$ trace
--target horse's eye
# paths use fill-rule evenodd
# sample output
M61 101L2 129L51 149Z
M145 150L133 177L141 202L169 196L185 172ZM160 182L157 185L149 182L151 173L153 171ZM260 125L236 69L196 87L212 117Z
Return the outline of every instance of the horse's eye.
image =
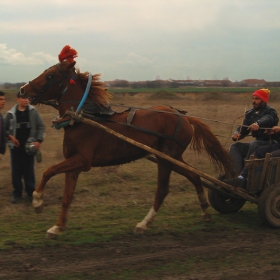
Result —
M50 75L46 75L46 80L49 81L53 79L54 77L54 75L48 74Z

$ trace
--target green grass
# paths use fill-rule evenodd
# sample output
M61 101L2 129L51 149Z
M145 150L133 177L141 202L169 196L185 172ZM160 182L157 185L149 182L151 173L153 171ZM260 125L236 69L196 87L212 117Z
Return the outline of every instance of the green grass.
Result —
M138 237L133 234L133 230L136 224L141 221L148 212L153 202L157 184L156 165L144 159L123 166L106 168L96 168L80 175L71 207L70 207L66 231L56 240L45 239L46 231L56 223L60 212L64 181L64 175L57 175L48 182L45 191L45 208L41 214L36 214L31 206L26 202L16 205L10 203L12 189L11 184L9 162L9 152L1 158L2 169L0 187L0 223L1 227L0 236L0 255L14 248L44 248L48 247L57 248L64 246L68 247L89 244L99 246L103 244L127 239L135 244L144 240L154 240L158 238L187 240L202 246L208 242L207 236L215 235L215 239L225 243L229 239L238 241L239 236L250 238L258 231L258 236L271 234L271 230L263 226L258 215L257 206L247 202L238 214L222 215L209 207L209 212L212 216L212 222L206 222L202 220L197 196L193 186L185 178L172 172L170 183L170 192L157 215L153 224L145 234ZM152 268L146 267L133 270L100 271L96 270L94 274L78 272L70 275L58 276L51 280L74 279L148 279L153 277L159 280L167 271L172 275L187 274L198 264L206 268L212 266L219 270L232 266L234 258L230 255L218 257L216 261L202 256L190 258L180 261L176 260L168 263L163 262ZM213 119L231 121L244 112L244 107L239 98L233 102L224 103L222 94L214 95L220 90L225 91L230 90L229 95L236 93L241 90L248 92L249 102L253 89L247 88L233 90L228 88L215 89L207 88L208 94L202 94L206 89L194 88L184 89L166 89L168 95L182 90L191 93L198 92L199 99L191 99L187 96L170 101L170 105L182 107L192 115L209 118L209 113ZM50 129L50 121L57 112L46 106L37 107L41 112L47 127L47 136L46 141L42 146L43 160L41 164L36 165L37 183L46 168L62 159L61 145L63 132ZM188 149L184 157L189 164L208 174L213 176L217 175L209 163L209 159L203 153L199 156ZM216 134L227 136L231 135L230 126L207 123ZM147 96L138 99L129 98L121 102L130 102L138 106L145 106L151 102ZM250 254L244 254L244 264L248 263L248 259L265 257L254 252ZM235 252L233 255L243 263L243 256ZM271 104L276 110L280 109L278 101ZM6 104L6 110L10 109L13 104ZM275 230L273 235L278 236L279 232ZM12 103L14 104L14 97L11 92ZM222 138L221 143L226 142L226 138ZM228 141L226 149L232 143ZM280 264L275 259L275 265ZM156 88L155 93L160 90ZM136 100L140 102L135 104Z
M97 242L107 242L124 235L131 235L135 224L144 218L150 207L145 201L135 204L132 200L115 206L113 202L106 205L89 205L82 207L75 202L70 209L68 227L65 232L56 240L52 241L45 239L45 233L48 228L55 224L60 208L61 207L46 207L43 213L39 214L34 213L30 206L26 212L15 213L0 218L0 222L2 226L0 236L0 249L10 248L15 246L31 247L36 246L73 244L78 245ZM211 209L209 211L212 215L212 219L211 223L206 223L201 219L200 210L196 202L182 201L178 201L171 195L171 199L167 199L157 215L153 225L146 234L159 234L163 232L173 234L198 232L209 231L224 231L229 229L238 230L252 230L260 227L260 222L255 205L246 202L244 207L239 213L228 215L221 215Z
M124 235L131 235L136 224L142 220L152 206L156 189L156 165L144 159L124 166L113 168L100 168L80 175L72 204L69 211L67 229L57 240L51 241L45 238L46 231L56 223L60 212L64 177L60 175L50 180L45 191L45 207L42 213L36 214L31 206L26 202L16 205L12 205L6 201L2 208L2 214L0 218L1 229L0 234L0 249L5 249L17 246L30 247L34 246L38 247L71 244L82 244L98 242L107 242ZM172 172L170 183L170 192L159 211L151 228L147 231L147 235L159 234L163 232L174 234L200 232L207 230L223 231L229 228L238 229L253 230L261 225L255 204L246 203L240 212L232 215L222 215L210 208L212 223L205 223L201 218L200 208L194 187L184 177ZM211 169L207 160L199 163L204 172L211 174ZM143 172L138 176L140 170L149 170L149 172Z

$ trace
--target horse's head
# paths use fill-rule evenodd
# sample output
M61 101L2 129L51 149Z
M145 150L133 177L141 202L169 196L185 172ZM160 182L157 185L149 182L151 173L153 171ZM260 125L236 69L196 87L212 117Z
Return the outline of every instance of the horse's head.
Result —
M77 57L78 52L67 44L62 50L58 56L60 63L57 64L49 68L36 78L20 88L20 96L30 99L30 103L34 105L39 104L43 104L50 105L63 112L73 107L82 106L88 96L89 102L93 102L101 106L107 106L111 97L111 95L103 88L104 84L99 79L100 74L96 74L92 76L89 72L81 73L78 69L76 73L74 57ZM79 104L79 100L83 102Z
M29 98L31 104L48 104L53 105L49 102L54 101L52 102L58 101L67 89L69 85L73 80L76 75L75 68L75 61L63 60L63 61L51 67L46 70L36 78L31 81L20 88L20 96Z

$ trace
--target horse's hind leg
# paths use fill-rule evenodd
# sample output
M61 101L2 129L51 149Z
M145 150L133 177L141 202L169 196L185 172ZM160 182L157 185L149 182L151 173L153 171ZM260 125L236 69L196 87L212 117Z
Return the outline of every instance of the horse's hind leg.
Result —
M204 220L209 221L210 221L211 216L206 210L209 206L209 205L206 199L204 189L202 186L200 176L188 170L183 168L176 165L173 165L172 170L185 177L194 185L196 190L202 211L202 216ZM156 159L152 157L148 157L147 159L153 162L158 163L157 159ZM185 164L186 164L182 158L178 159Z
M65 173L65 181L64 192L62 200L62 207L59 219L55 226L54 226L47 231L47 235L46 237L50 239L56 239L58 235L64 231L66 227L67 216L70 205L73 199L73 196L76 185L80 171L76 171L72 172L69 172Z
M137 224L134 230L135 233L140 233L144 232L147 228L153 221L155 216L163 202L169 191L169 184L170 174L172 170L172 165L168 162L165 161L161 159L158 159L158 182L157 189L153 206L145 217L141 222Z
M174 165L172 170L180 174L188 179L195 187L198 197L202 211L202 216L204 220L209 221L210 221L211 217L211 215L206 211L209 206L209 203L208 203L205 195L204 188L203 188L200 176L188 170L178 166ZM180 160L185 163L182 159Z

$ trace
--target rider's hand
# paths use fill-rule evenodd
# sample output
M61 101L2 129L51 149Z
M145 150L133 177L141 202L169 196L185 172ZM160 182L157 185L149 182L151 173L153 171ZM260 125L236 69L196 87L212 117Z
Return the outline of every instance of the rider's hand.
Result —
M276 133L279 133L280 131L280 126L275 126L270 129L266 129L264 133L268 135L272 135Z
M232 140L235 141L240 140L238 139L242 136L241 135L240 133L237 133L232 135Z
M280 131L280 126L276 126L272 127L271 131L273 131L275 133L279 133Z
M248 127L248 131L249 130L255 131L259 129L259 124L258 123L254 123L252 124Z

